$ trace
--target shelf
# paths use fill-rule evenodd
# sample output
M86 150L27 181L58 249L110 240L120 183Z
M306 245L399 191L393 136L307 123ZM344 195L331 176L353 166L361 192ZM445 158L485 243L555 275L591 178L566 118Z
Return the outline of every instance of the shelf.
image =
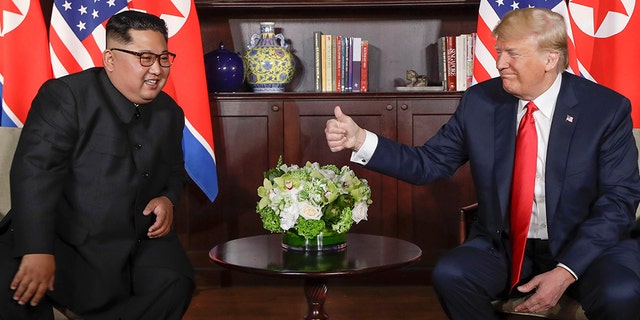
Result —
M284 1L252 0L253 1L223 0L195 0L195 4L199 8L213 7L218 8L240 8L244 9L249 8L302 8L339 7L343 8L347 7L386 7L405 7L428 6L445 6L450 7L461 6L478 5L480 0L412 0L408 1L386 0L369 1L359 0L331 0L309 1L294 1L296 0Z
M323 93L309 92L301 93L295 92L273 93L254 93L250 92L232 93L210 93L210 98L221 101L224 100L233 100L240 99L249 101L252 100L262 100L269 99L278 100L291 99L302 100L306 99L323 100L356 100L379 99L411 99L434 98L445 98L460 99L463 92L455 92L444 91L440 92L377 92L355 93L339 93L331 92Z

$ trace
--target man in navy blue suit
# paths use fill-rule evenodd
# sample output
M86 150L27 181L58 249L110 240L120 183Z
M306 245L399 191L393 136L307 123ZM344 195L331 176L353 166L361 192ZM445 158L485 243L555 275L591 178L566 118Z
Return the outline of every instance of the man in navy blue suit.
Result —
M433 284L445 312L453 319L494 319L498 317L490 301L513 294L531 295L525 302L516 307L516 311L539 312L554 306L563 293L570 294L581 303L589 319L640 319L640 244L630 237L640 196L640 178L638 170L638 155L632 129L630 101L618 93L564 71L568 67L566 29L562 16L548 9L518 9L508 13L493 31L496 41L498 77L473 86L465 92L456 112L434 137L421 146L405 146L362 129L337 106L334 118L328 121L325 131L327 142L332 152L353 149L351 160L373 170L415 184L422 184L450 176L463 164L469 160L479 206L479 219L473 226L467 241L439 259L433 273ZM531 220L528 228L524 261L515 288L511 288L510 201L518 123L525 113L525 105L531 101L539 108L533 114L537 138L537 151Z

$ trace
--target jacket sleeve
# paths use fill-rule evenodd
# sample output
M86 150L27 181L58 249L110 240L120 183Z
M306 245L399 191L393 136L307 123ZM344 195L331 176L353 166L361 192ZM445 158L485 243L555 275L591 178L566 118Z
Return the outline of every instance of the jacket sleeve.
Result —
M25 124L15 153L10 175L12 209L12 229L15 234L15 255L20 256L30 253L53 253L56 220L55 209L66 181L69 168L69 159L77 137L77 123L74 100L70 90L63 82L56 80L49 80L42 87L34 99Z

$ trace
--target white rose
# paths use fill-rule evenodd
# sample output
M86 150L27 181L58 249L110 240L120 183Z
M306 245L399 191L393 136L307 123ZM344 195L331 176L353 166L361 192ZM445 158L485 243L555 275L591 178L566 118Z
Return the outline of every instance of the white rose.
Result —
M355 205L355 206L352 211L352 219L357 223L358 223L362 220L367 220L367 215L368 207L366 203L367 202L360 202Z
M312 204L306 201L298 203L299 215L308 220L319 220L322 216L322 212L320 207L312 205Z

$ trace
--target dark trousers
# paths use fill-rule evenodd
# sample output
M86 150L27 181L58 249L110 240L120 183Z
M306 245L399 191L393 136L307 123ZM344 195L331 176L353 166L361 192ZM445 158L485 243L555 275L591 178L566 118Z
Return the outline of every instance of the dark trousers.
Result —
M506 252L508 246L507 242L495 244L488 239L477 237L450 251L439 260L433 272L432 282L443 308L450 319L500 319L490 302L496 299L506 298L509 294L509 281L510 267L509 256ZM594 261L581 277L566 291L581 303L588 318L592 320L609 320L618 319L631 320L640 319L640 245L636 239L621 242ZM547 245L544 241L528 241L522 273L522 282L526 282L534 276L554 268L556 263L552 258Z
M115 301L107 308L79 315L84 319L91 320L112 320L116 319L127 320L179 320L187 309L191 300L194 287L193 278L165 266L155 266L146 262L154 259L144 259L138 263L133 263L130 270L131 276L131 294L126 298ZM12 298L13 292L10 288L10 283L19 267L20 259L11 257L11 248L6 237L0 236L0 320L49 320L53 319L52 300L46 298L36 307L18 305Z

